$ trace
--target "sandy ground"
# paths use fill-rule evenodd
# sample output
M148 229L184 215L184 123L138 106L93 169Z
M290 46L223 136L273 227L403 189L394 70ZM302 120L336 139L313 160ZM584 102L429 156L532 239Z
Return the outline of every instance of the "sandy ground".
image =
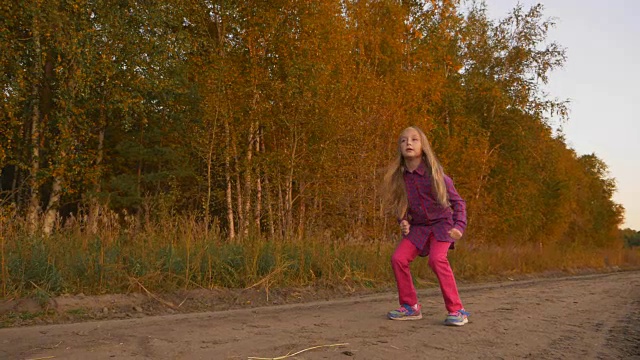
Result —
M394 293L370 295L345 299L202 313L181 314L51 325L26 326L0 329L0 359L248 359L252 357L274 358L322 345L335 345L312 349L291 357L291 359L633 359L640 359L640 272L633 271L570 277L482 284L459 287L461 296L471 314L470 323L463 327L447 327L442 325L444 314L443 301L437 288L419 291L425 317L418 321L390 321L385 318L386 312L397 306Z

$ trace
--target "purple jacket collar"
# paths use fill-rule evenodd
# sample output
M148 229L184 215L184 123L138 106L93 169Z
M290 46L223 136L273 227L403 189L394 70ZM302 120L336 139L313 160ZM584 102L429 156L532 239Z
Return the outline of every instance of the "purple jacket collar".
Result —
M424 162L421 162L417 168L413 171L409 171L406 167L405 165L404 170L404 172L407 173L412 173L414 172L420 175L420 176L424 176L427 170L427 168Z

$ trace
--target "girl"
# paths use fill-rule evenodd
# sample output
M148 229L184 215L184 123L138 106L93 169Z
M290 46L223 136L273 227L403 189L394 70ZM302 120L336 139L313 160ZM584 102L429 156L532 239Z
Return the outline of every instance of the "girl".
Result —
M383 182L383 193L397 216L403 236L391 259L392 266L397 284L400 308L389 312L388 318L394 320L417 320L422 318L421 309L413 283L409 265L417 256L429 256L428 264L437 277L448 314L445 320L445 325L462 326L468 322L468 314L461 303L453 273L447 258L448 249L453 247L453 243L461 237L466 227L466 203L457 192L451 179L447 176L432 150L425 134L419 128L411 126L401 133L398 144L398 156L389 166Z

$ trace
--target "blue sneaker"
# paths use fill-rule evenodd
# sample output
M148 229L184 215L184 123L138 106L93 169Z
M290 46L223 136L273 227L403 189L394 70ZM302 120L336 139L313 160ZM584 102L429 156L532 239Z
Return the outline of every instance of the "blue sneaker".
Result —
M470 314L463 309L460 310L452 313L449 313L444 322L446 324L444 325L453 326L462 326L468 323L468 317Z
M389 319L394 320L418 320L422 318L421 309L421 305L417 304L413 306L410 306L404 303L399 309L390 311L387 315Z

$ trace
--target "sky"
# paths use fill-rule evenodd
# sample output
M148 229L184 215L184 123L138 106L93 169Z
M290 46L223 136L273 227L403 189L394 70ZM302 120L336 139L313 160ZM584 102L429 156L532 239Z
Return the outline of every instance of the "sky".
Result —
M563 68L552 71L546 89L552 98L569 99L569 120L561 126L568 146L580 155L594 153L608 165L611 177L616 178L617 190L613 197L614 201L625 208L625 220L621 227L640 231L640 23L637 19L640 12L640 1L611 0L606 2L593 0L485 0L488 8L488 15L495 19L503 18L519 3L523 5L525 11L537 3L544 4L544 18L553 18L557 25L548 32L548 40L556 42L566 49L567 60Z

